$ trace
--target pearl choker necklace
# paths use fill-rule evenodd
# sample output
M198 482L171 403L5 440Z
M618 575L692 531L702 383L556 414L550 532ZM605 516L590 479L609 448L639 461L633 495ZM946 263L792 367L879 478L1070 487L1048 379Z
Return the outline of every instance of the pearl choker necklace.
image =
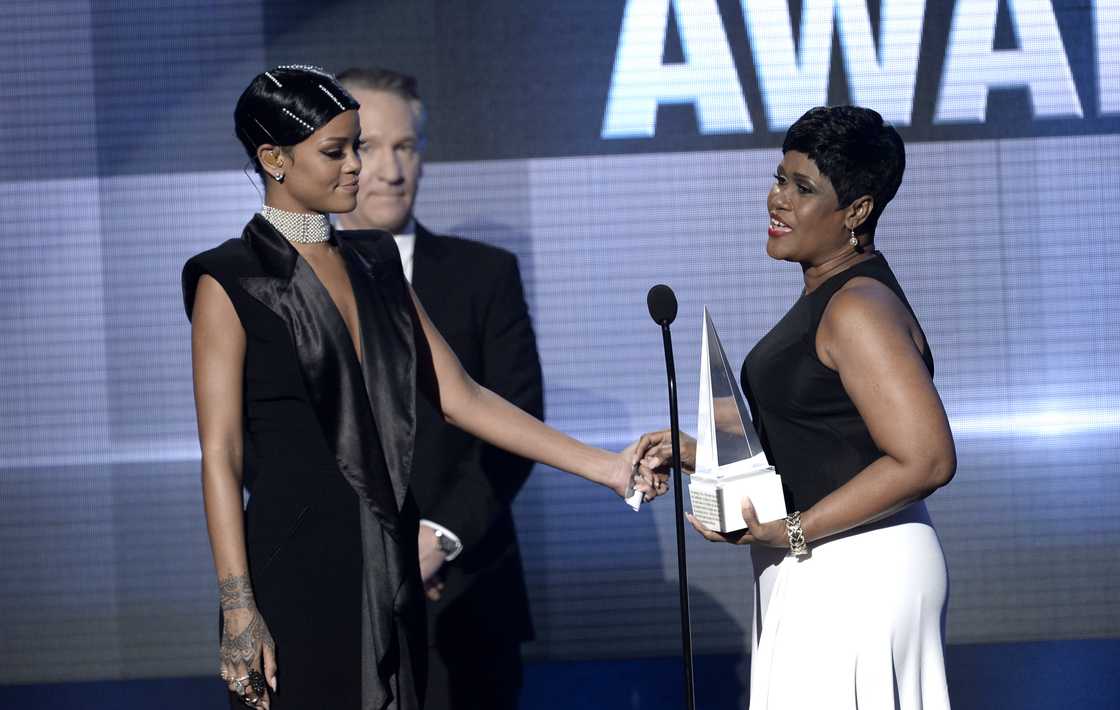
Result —
M293 213L265 205L260 212L261 216L273 226L289 241L302 244L313 244L327 242L330 237L330 224L327 216L317 213Z

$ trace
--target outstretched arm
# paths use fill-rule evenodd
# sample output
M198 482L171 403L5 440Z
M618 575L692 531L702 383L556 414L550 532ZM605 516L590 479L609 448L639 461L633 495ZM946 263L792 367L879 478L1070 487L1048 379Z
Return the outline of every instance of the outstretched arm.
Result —
M465 371L432 322L413 292L412 297L432 358L442 411L447 421L482 440L510 452L575 474L610 488L620 495L624 495L643 451L639 451L637 442L619 455L586 445L546 425L477 383ZM642 467L642 479L635 487L652 498L660 493L658 482L665 478Z
M476 368L465 365L477 382L536 418L544 419L542 375L535 337L516 258L510 253L493 259L493 277L478 285L480 301L474 314L478 326L471 329ZM421 506L423 520L420 533L421 569L433 576L446 560L437 544L431 523L442 525L459 539L465 551L475 551L498 522L508 517L513 500L526 481L533 467L533 462L496 448L472 438L461 456L448 463L443 480L447 482L439 494ZM463 350L452 343L453 350L462 356Z

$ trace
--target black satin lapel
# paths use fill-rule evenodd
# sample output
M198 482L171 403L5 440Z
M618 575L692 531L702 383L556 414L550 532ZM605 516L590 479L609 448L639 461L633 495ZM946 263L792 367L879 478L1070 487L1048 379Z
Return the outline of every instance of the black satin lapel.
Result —
M359 312L363 355L362 368L371 411L377 423L381 444L393 483L398 509L403 505L411 473L416 425L416 353L412 317L412 304L406 289L399 261L394 264L377 256L368 244L345 240L341 247L347 265Z
M289 279L281 277L247 277L240 280L243 289L284 320L289 328L312 404L327 441L333 449L339 469L363 502L371 508L388 530L397 530L399 507L391 485L380 472L382 454L375 440L376 423L365 399L363 376L354 353L349 333L327 290L318 280L310 266L296 254Z
M259 214L255 214L243 231L242 238L260 261L263 269L268 275L282 279L286 282L291 278L294 267L299 258L299 253Z

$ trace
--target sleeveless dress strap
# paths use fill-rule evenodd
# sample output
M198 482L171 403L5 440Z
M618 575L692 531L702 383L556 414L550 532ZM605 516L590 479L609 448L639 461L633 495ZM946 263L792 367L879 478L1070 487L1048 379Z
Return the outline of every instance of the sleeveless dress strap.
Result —
M875 251L872 258L857 264L831 277L806 297L809 303L810 319L807 344L815 354L815 340L820 321L831 299L845 284L857 277L867 277L882 283L894 293L914 319L925 343L922 356L932 377L934 370L934 364L928 341L906 296L882 252Z

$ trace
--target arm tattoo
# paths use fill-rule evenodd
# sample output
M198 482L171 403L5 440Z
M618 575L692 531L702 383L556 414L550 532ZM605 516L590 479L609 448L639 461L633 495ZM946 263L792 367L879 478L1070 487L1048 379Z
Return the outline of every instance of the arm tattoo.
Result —
M249 609L256 608L249 576L245 575L231 575L219 580L220 604L223 611L235 609Z

